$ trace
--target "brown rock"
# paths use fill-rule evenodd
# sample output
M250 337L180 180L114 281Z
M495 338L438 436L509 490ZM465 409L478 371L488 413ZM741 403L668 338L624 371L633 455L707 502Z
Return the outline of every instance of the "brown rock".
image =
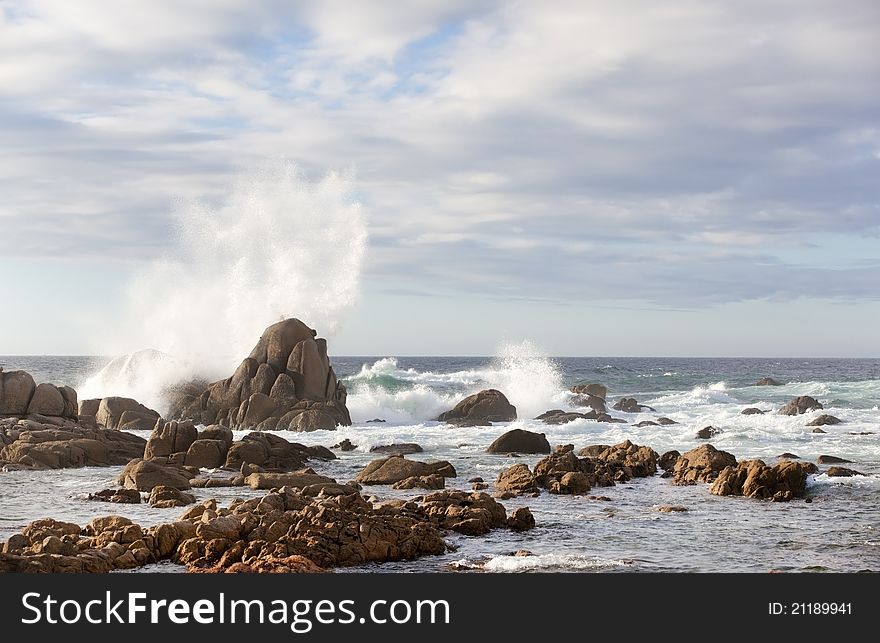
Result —
M118 397L108 397L101 400L95 416L98 424L108 429L143 430L153 429L159 419L159 414L155 411L130 398Z
M527 453L531 454L550 453L550 445L544 433L536 433L520 429L513 429L498 437L487 449L487 453Z
M745 415L762 415L766 412L756 407L749 407L740 412Z
M644 410L655 411L652 407L640 404L635 398L629 398L625 397L620 399L614 404L613 409L620 411L631 413L638 413Z
M701 439L709 439L716 435L721 431L712 426L708 426L699 430L696 434L696 438Z
M842 423L842 420L832 415L822 414L807 424L807 426L818 427L816 426L834 425Z
M357 445L354 444L347 438L332 446L331 445L331 449L338 449L345 452L353 451L357 449Z
M198 439L191 444L188 449L184 461L186 466L190 466L198 468L217 468L222 466L225 462L229 445L225 440L207 439Z
M118 478L118 484L128 489L136 489L140 491L151 491L154 487L162 485L188 491L191 487L189 481L194 475L181 468L161 465L150 461L135 459L128 464Z
M93 494L89 494L88 499L104 502L112 502L124 504L141 504L141 497L139 491L132 489L106 489Z
M47 383L43 383L36 386L27 409L27 414L38 414L48 416L60 416L64 415L65 409L65 401L60 390L53 385Z
M784 460L771 467L766 466L762 460L748 460L726 468L719 473L710 490L713 495L727 496L729 495L763 499L771 499L775 501L787 501L804 494L807 475L816 471L814 464Z
M779 410L778 414L783 415L796 415L803 414L809 411L825 408L817 400L809 396L800 396L795 398Z
M426 515L442 529L448 529L468 535L483 535L494 529L507 525L506 509L486 493L478 492L471 493L451 490L444 490L426 496L422 503Z
M257 465L266 469L275 469L283 471L294 471L301 468L312 454L308 448L300 444L290 442L279 436L270 433L258 432L253 432L244 436L240 441L233 443L227 454L225 468L232 469L240 469L243 463Z
M817 464L841 464L850 463L853 461L835 456L822 454L818 456L817 460Z
M33 378L29 373L20 370L4 372L0 368L0 416L5 415L23 416L27 414L29 404L36 388Z
M657 422L661 425L674 425L679 423L667 417L658 417Z
M659 457L658 462L658 467L664 471L663 477L669 477L673 475L673 471L676 464L681 455L679 451L675 450L671 450L666 452Z
M519 494L533 493L538 491L536 480L526 464L519 463L501 472L495 482L495 487L497 492Z
M201 392L191 391L175 400L171 412L172 418L189 418L206 424L221 423L232 428L251 428L305 431L335 428L338 424L351 425L351 420L346 405L346 389L336 378L329 360L326 341L315 337L315 332L297 319L288 319L268 327L251 353L229 378L203 386Z
M164 422L158 419L147 443L144 454L144 459L150 459L169 456L173 453L186 452L198 437L198 432L191 421L176 421Z
M491 422L508 422L516 419L516 410L502 393L494 389L487 389L468 397L461 401L451 410L443 413L437 418L439 422L458 419L485 420Z
M824 473L829 477L841 477L864 476L864 474L855 470L843 467L836 466L832 466Z
M423 448L419 445L415 443L395 443L395 444L375 446L370 448L370 452L391 455L405 455L423 452Z
M184 506L195 503L195 497L191 494L183 492L175 488L161 485L158 485L153 488L150 494L149 501L150 506L156 508L172 508Z
M688 485L700 482L713 482L720 472L728 466L736 467L736 458L732 454L718 450L710 444L706 444L691 450L681 455L677 460L673 469L674 485Z
M408 478L435 474L445 477L456 477L456 472L452 465L446 461L427 463L406 459L400 456L391 456L391 457L371 462L356 476L355 480L363 485L392 484Z
M687 512L688 510L686 507L673 505L661 505L656 508L658 512L669 513L674 513Z
M330 478L316 474L310 470L287 473L252 473L245 478L245 483L252 489L268 489L284 487L301 488L316 484L335 483L336 481Z
M521 507L514 510L511 515L507 520L507 526L514 531L526 531L535 527L536 523L533 515L528 507Z
M418 488L432 490L445 489L445 477L435 474L424 476L415 476L407 478L393 484L392 488L401 490Z

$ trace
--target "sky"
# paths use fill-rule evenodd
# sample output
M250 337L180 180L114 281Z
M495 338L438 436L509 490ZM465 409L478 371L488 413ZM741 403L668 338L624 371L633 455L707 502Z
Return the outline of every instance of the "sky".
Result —
M196 302L188 275L207 273L193 257L229 253L229 244L197 253L181 242L181 211L202 203L199 227L242 218L241 233L254 237L231 252L260 254L264 239L284 240L303 226L301 248L290 249L290 288L333 295L338 301L302 304L306 316L339 355L492 355L502 342L530 340L552 355L880 357L880 4L874 0L676 1L535 2L431 0L409 2L210 0L0 0L0 350L0 354L106 354L118 346L107 338L149 317L137 342L160 343L188 318L195 329L231 323L213 311L236 305L261 323L279 312L269 294L224 300L224 286ZM237 180L269 159L295 163L301 184L290 192L313 194L262 229L254 199L231 197ZM326 176L346 176L338 198L321 196ZM164 283L167 296L137 289L146 276ZM273 257L236 256L241 261L279 268ZM174 307L177 317L144 314ZM339 252L319 252L331 237ZM334 235L316 236L322 220ZM177 261L174 273L156 268Z

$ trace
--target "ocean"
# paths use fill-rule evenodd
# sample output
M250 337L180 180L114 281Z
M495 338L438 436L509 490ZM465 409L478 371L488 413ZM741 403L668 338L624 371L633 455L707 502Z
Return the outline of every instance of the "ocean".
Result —
M814 462L821 453L847 458L865 476L846 478L810 477L807 494L811 502L775 503L709 495L708 485L677 487L658 476L593 491L610 501L547 494L503 501L508 510L529 505L538 527L522 534L500 529L485 537L448 536L453 552L414 561L365 566L338 571L657 572L880 571L880 359L547 358L527 344L511 347L498 357L331 357L334 368L348 388L353 426L309 433L278 432L291 441L329 446L347 437L359 447L333 462L313 464L317 471L347 482L374 457L369 447L397 442L418 442L424 449L415 459L451 461L459 477L447 480L448 487L470 489L469 479L478 476L491 483L502 470L519 461L534 465L540 456L513 458L484 453L488 443L514 426L545 433L551 444L614 444L628 439L662 453L673 448L683 452L705 442L694 437L697 430L710 424L721 431L710 443L742 459L761 458L770 464L784 451ZM146 505L104 505L85 500L85 495L112 485L120 467L0 473L0 539L5 539L33 519L51 517L81 523L113 511L146 525L175 518L181 510L153 509ZM531 419L549 408L571 409L569 386L587 381L607 385L610 402L626 395L655 408L657 412L611 413L628 421L623 425L581 420L555 427ZM454 428L432 420L466 395L488 387L500 389L518 409L518 421L487 427ZM79 387L109 359L98 357L5 357L0 357L4 370L26 369L38 380ZM740 414L749 405L773 412L797 395L812 395L844 422L818 434L805 424L819 412L798 416ZM195 489L198 500L214 497L223 502L256 494L247 488ZM418 493L375 486L364 491L382 498L414 496ZM680 424L637 428L634 423L668 416ZM660 513L658 505L686 506L686 513ZM754 386L758 379L769 376L785 384L781 386ZM164 564L155 568L170 571L177 566ZM512 556L523 548L534 555Z

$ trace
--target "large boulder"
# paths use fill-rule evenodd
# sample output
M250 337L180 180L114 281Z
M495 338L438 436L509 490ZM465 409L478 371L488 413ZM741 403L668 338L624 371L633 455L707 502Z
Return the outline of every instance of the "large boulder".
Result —
M225 467L231 469L240 469L243 464L256 465L265 469L280 471L294 471L301 468L309 458L314 456L314 452L310 448L298 443L292 443L279 436L269 433L253 432L246 435L240 440L232 444L227 453Z
M35 381L29 373L19 370L4 373L0 367L0 415L8 415L23 416L28 413L28 407L36 388Z
M536 433L521 429L513 429L503 434L491 443L487 449L487 453L514 453L543 454L550 453L551 449L548 441L544 433Z
M500 473L495 482L495 487L498 492L508 492L514 494L530 494L538 491L537 483L535 478L526 464L522 463L518 463Z
M195 503L195 496L173 487L158 485L151 490L149 498L149 503L151 507L158 508L171 508L180 507Z
M101 399L94 417L98 424L108 429L129 430L152 430L160 418L159 413L141 404L134 399L114 396Z
M229 446L227 442L223 440L205 439L198 439L191 444L187 450L184 459L184 464L188 466L211 469L220 467L225 463Z
M401 456L393 456L371 462L354 478L356 482L366 485L391 485L407 478L427 476L434 474L444 477L456 477L456 472L453 466L447 461L443 461L428 463L406 459Z
M740 462L736 465L727 466L720 472L710 488L710 493L721 496L743 496L751 498L768 499L775 501L787 501L804 494L807 476L817 472L817 467L811 463L798 462L784 460L771 467L757 459Z
M27 408L27 413L59 417L64 415L65 409L65 400L60 391L56 386L47 383L43 383L36 386Z
M346 389L336 378L328 356L326 340L316 337L316 332L297 319L289 319L274 324L266 329L255 347L229 378L206 385L198 392L200 385L195 381L179 388L181 392L173 397L170 416L174 419L190 419L203 424L220 424L235 429L311 431L321 429L333 429L339 425L351 425L351 420L346 405Z
M507 422L516 420L516 409L500 391L493 389L487 389L470 396L462 400L452 409L443 413L438 417L438 421L444 422L460 420L472 420L494 422Z
M191 421L175 421L165 422L160 419L155 422L155 427L148 440L144 455L145 460L160 457L167 457L174 453L186 453L198 436L198 431Z
M810 396L799 396L792 400L777 412L781 415L799 415L814 410L820 410L824 408L823 405L814 398Z
M334 479L314 473L311 469L287 473L268 473L264 472L252 473L245 478L245 484L254 490L286 487L302 489L314 485L322 485L336 482Z
M143 455L146 440L130 433L81 426L67 419L63 426L38 423L32 420L20 420L21 424L14 424L0 428L0 464L7 463L30 469L55 469L91 466L106 466L121 465Z
M148 492L160 485L174 488L180 490L188 490L192 487L189 482L194 475L181 467L165 466L151 461L135 459L126 466L118 477L117 483L127 489L135 489Z
M719 450L710 444L704 444L681 455L676 459L673 470L673 484L678 485L691 485L700 482L713 482L726 467L735 467L737 462L735 456L727 452Z

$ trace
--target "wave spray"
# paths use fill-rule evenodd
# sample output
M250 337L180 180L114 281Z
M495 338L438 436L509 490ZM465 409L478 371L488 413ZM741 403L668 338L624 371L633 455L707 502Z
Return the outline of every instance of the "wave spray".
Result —
M156 349L117 359L78 387L81 399L111 395L127 395L163 411L162 389L180 379L196 376L212 379L227 376L250 350L267 325L295 315L325 336L332 335L359 292L359 279L367 241L365 217L353 194L353 178L332 172L319 181L309 182L292 162L275 161L238 175L226 200L215 208L200 202L186 203L175 211L177 233L174 244L162 258L151 263L129 283L126 315L102 345L117 354L145 348Z

